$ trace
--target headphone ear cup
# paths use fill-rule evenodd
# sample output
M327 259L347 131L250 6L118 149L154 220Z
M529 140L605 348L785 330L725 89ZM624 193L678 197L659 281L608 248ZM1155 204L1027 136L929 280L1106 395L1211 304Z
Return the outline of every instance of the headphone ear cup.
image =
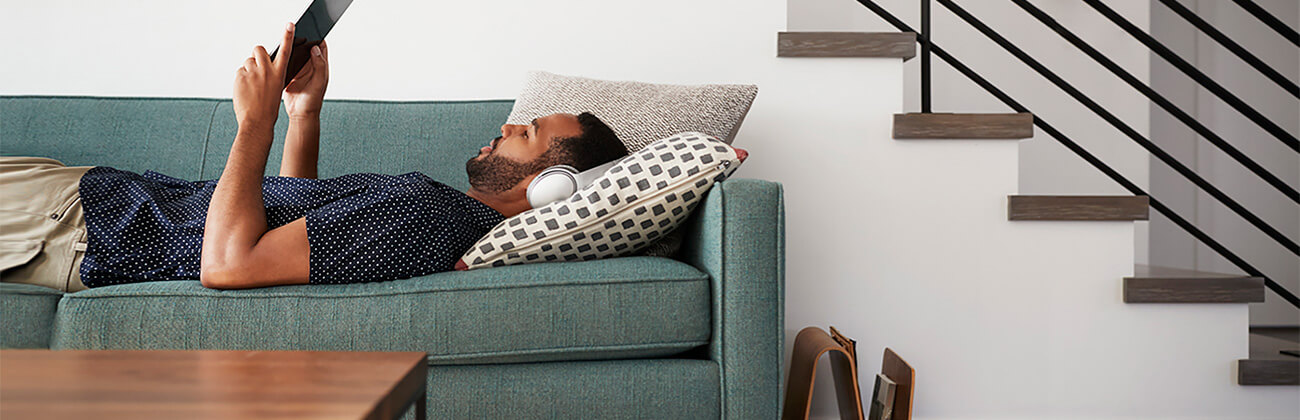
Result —
M577 190L577 170L567 165L555 165L544 170L530 182L526 192L528 202L535 209L572 196Z

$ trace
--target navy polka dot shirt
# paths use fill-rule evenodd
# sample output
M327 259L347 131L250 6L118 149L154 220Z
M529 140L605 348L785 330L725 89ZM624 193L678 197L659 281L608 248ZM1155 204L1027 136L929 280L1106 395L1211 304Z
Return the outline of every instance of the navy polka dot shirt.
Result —
M268 228L275 228L305 216L310 250L310 284L354 283L402 279L452 270L456 261L479 239L505 218L500 213L461 192L413 171L404 175L355 174L329 179L266 177L262 185ZM198 280L200 271L200 252L208 205L218 181L189 182L153 172L138 174L107 167L95 167L82 176L80 187L88 234L88 247L80 269L82 282L89 287L147 281Z

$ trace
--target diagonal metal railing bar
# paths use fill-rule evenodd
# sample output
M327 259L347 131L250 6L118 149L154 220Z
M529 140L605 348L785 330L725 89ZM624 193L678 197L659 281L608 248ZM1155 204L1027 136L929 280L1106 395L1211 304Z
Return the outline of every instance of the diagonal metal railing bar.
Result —
M1011 0L1017 5L1121 79L1168 112L1174 117L1238 162L1295 202L1300 203L1300 193L1284 181L1273 174L1198 121L1148 85L1144 83L1062 25L1049 15L1026 0Z
M1267 11L1251 0L1234 0L1239 6L1275 31L1280 35L1290 41L1297 46L1300 46L1300 33L1298 33Z
M1215 95L1293 150L1300 151L1300 140L1264 116L1252 107L1184 60L1171 50L1109 7L1097 0L1082 0L1087 4L1153 51Z
M1289 93L1295 97L1300 98L1300 88L1288 78L1277 71L1223 33L1211 25L1194 12L1190 10L1176 0L1158 0L1165 6L1211 38Z
M936 0L942 5L1048 80L1131 139L1174 170L1200 188L1294 254L1300 255L1300 245L1250 211L1165 151L1055 73L951 0Z
M1148 195L1150 205L1182 229L1251 276L1263 278L1267 287L1295 307L1300 308L1300 297L1298 297L1228 249L1154 197L1149 196L1145 191L1116 171L1044 120L1035 115L1034 124L1064 146L1134 195ZM1032 113L1032 111L1014 99L939 46L931 42L931 51L959 72L1018 113ZM912 28L872 0L855 0L901 31L908 32L915 32Z

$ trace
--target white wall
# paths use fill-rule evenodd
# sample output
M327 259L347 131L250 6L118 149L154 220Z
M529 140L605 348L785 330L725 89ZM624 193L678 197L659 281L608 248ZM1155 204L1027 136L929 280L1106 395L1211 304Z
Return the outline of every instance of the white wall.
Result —
M760 94L736 141L752 153L738 176L777 180L785 185L787 218L787 331L807 325L837 325L860 342L863 365L871 367L885 345L896 349L919 369L916 418L1296 417L1291 389L1243 389L1233 383L1232 360L1245 355L1244 309L1223 306L1137 307L1120 303L1118 280L1132 268L1134 225L1127 223L1012 223L1005 220L1005 195L1025 191L1027 167L1016 158L1023 147L1011 142L897 142L889 138L891 114L904 111L904 65L893 59L784 59L775 57L776 33L787 28L785 0L663 0L653 3L581 0L466 2L458 3L368 0L355 3L330 38L333 67L329 97L392 99L512 98L525 72L534 68L595 77L674 83L726 82L759 84ZM295 18L301 3L252 1L186 3L157 0L133 2L130 9L103 2L62 0L10 5L0 17L1 94L59 94L228 97L233 73L254 42L273 42L284 21ZM943 82L943 90L971 91L957 82ZM832 415L832 408L821 400L814 414ZM1126 169L1144 173L1144 160Z
M1241 218L1164 166L1151 164L1151 181L1154 194L1289 290L1300 293L1300 259ZM1293 135L1300 133L1300 102L1225 49L1162 6L1152 6L1152 33L1189 61ZM1212 145L1196 138L1195 133L1152 105L1152 138L1190 164L1191 168L1294 241L1300 240L1300 207ZM1172 66L1152 56L1152 78L1160 91L1165 92L1182 108L1275 175L1295 187L1300 186L1300 158L1288 148ZM1230 2L1188 0L1183 3L1294 82L1300 79L1300 55L1294 46ZM1240 269L1163 218L1152 218L1151 260L1153 264L1239 274ZM1269 291L1264 304L1252 304L1251 325L1300 325L1300 311ZM1294 28L1300 20L1300 1L1272 0L1258 2Z
M933 40L1035 113L1143 188L1148 186L1148 160L1145 150L959 18L937 3L932 1ZM1149 134L1149 113L1145 98L1009 1L959 1L960 5L1142 134ZM1020 191L1025 195L1130 194L1039 129L1032 141L1021 142ZM1034 1L1033 3L1144 82L1148 79L1148 57L1145 48L1082 2L1063 0ZM890 32L896 29L853 0L790 0L788 22L791 30L877 31ZM1012 110L936 57L932 61L932 104L935 112L1008 112ZM919 31L921 26L918 0L879 0L875 1ZM920 111L919 89L920 59L911 59L906 64L905 104L908 112ZM1150 8L1147 1L1109 0L1104 3L1145 29ZM1147 223L1140 222L1136 239L1137 263L1147 263Z

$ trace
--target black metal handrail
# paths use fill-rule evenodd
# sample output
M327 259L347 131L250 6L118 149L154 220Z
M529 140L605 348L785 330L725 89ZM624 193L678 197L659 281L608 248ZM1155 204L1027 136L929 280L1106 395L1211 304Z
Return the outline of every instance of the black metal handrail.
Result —
M1284 89L1295 97L1300 98L1300 87L1227 36L1176 0L1159 0L1161 3L1215 41Z
M1251 0L1234 0L1238 5L1285 38L1297 46L1300 46L1300 33L1298 33L1267 11Z
M1196 81L1208 90L1293 150L1300 151L1300 140L1264 116L1252 107L1184 60L1171 50L1109 7L1097 0L1082 0L1087 4L1170 63Z
M1296 255L1300 256L1300 245L1267 223L1165 151L1055 73L992 29L951 0L936 0L942 5L1058 87L1180 174L1260 230Z
M1300 309L1300 298L1286 289L1181 216L1156 198L1150 196L1141 188L1041 118L1035 115L1033 123L1060 143L1134 195L1148 196L1150 205L1182 229L1251 276L1263 278L1266 286L1292 305ZM917 35L918 40L925 48L941 58L959 72L1017 112L1032 113L1032 111L1007 94L933 42L929 36L930 32L926 31ZM872 0L856 0L861 4L901 31L915 32L912 28ZM922 13L922 20L929 20L929 13ZM948 0L940 0L941 4ZM922 0L923 4L929 0Z
M1295 202L1300 203L1300 193L1281 179L1264 168L1210 129L1188 114L1165 97L1127 71L1045 13L1025 0L1011 0L1017 5L1090 57L1165 110L1178 120L1224 152Z

